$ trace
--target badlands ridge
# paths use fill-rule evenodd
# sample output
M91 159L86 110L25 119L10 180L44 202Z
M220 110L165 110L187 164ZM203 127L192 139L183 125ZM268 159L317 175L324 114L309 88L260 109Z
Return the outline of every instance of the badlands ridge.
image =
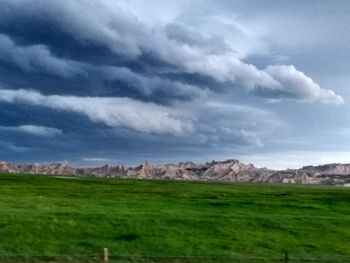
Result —
M79 168L60 163L56 163L47 165L33 164L15 164L8 162L0 161L0 172L16 173L69 176L85 176L104 177L123 178L146 179L160 179L220 181L241 182L274 183L320 184L350 186L350 164L329 164L317 166L306 166L300 169L274 170L266 168L258 168L251 164L244 164L236 160L228 160L224 161L214 161L203 164L197 164L189 162L174 164L157 165L147 162L136 167L106 165L101 167L91 168Z

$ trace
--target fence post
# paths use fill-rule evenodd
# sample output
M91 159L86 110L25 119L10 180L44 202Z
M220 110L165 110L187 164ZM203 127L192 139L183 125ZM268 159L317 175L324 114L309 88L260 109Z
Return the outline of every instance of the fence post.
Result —
M103 257L104 263L108 263L109 261L109 257L108 248L104 248L103 251Z
M284 255L284 262L289 262L289 255L288 250L285 250Z

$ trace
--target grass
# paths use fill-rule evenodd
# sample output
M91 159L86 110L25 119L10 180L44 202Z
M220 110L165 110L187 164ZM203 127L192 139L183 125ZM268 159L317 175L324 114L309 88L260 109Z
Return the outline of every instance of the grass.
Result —
M71 260L87 260L88 255L97 255L102 252L102 248L108 247L113 260L131 261L129 257L134 257L133 261L197 262L239 259L245 262L256 258L258 262L274 262L282 258L284 251L288 250L288 257L298 262L309 259L314 259L318 262L343 262L350 259L350 189L333 187L219 183L96 179L78 179L9 175L0 175L0 257L3 261L24 260L34 261Z

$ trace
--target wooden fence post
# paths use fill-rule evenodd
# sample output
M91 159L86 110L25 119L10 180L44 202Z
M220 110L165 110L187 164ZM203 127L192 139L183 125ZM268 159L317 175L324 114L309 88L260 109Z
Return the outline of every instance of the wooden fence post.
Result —
M103 251L103 257L104 263L108 263L109 261L109 257L108 248L104 248Z

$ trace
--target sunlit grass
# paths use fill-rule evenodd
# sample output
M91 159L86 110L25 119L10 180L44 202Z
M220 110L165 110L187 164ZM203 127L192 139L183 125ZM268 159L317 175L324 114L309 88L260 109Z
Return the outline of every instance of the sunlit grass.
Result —
M282 258L284 251L288 250L290 258L350 258L350 190L343 188L316 186L302 186L189 182L98 179L72 179L27 176L0 175L0 253L2 258L10 258L9 254L19 254L30 259L44 256L51 259L61 255L73 256L100 254L103 247L108 247L111 254L117 256L169 256L173 257L186 256L207 257L260 258L268 260L274 258Z

